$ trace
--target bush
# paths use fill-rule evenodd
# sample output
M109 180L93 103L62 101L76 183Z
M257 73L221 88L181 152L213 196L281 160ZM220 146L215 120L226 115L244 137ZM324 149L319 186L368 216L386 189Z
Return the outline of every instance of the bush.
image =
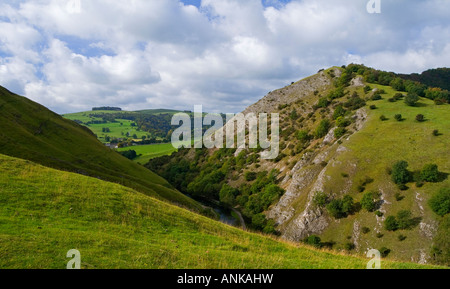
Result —
M312 246L317 247L321 247L321 238L315 235L311 235L305 239L305 243Z
M410 229L413 225L411 217L412 215L411 211L405 210L401 210L403 211L398 212L397 217L397 221L398 229L407 230L405 229Z
M434 135L432 136L439 136L440 135L439 130L434 130L432 134Z
M313 198L313 202L316 206L321 207L325 207L328 201L328 195L326 193L322 192L316 192Z
M430 207L436 214L440 216L444 216L449 213L450 213L450 188L442 188L441 190L432 196L428 203Z
M438 182L440 173L439 174L438 166L434 164L427 164L422 170L420 174L420 178L422 181L431 182Z
M396 114L394 118L398 121L399 121L399 122L403 120L403 118L401 114Z
M373 101L381 100L382 98L381 94L377 93L373 95L370 99Z
M338 139L339 139L343 136L344 136L347 131L346 128L342 127L338 127L334 132L335 138Z
M416 117L416 121L420 122L424 122L425 120L425 116L422 114L418 114Z
M399 185L408 183L411 179L411 174L408 170L408 163L405 161L400 161L396 163L395 163L392 169L392 174L391 176L394 183Z
M381 121L387 121L388 119L385 115L381 115L380 118Z
M348 195L345 195L342 202L342 213L345 214L351 214L354 210L354 205L355 207L354 201L352 197Z
M245 180L249 182L256 180L257 176L257 173L255 172L246 172L245 175Z
M408 93L408 94L405 98L405 103L409 106L417 106L417 104L419 100L419 98L418 94L414 93Z
M363 227L362 229L362 233L364 234L368 234L370 231L371 230L367 227Z
M348 251L353 251L351 250L355 249L355 247L354 243L348 242L344 245L345 250Z
M402 242L402 241L406 240L407 237L403 235L399 235L398 238L398 240Z
M364 195L361 201L361 207L369 212L373 212L376 208L376 203L374 199L374 193L370 192L365 194Z
M376 110L377 108L377 106L375 105L371 105L370 108L372 110Z
M330 129L331 125L330 121L327 119L324 120L323 119L317 128L315 132L315 137L319 139L325 137L328 133Z
M382 218L384 214L380 211L376 211L375 214L377 216L381 218L381 216Z
M347 111L344 109L342 105L338 105L340 106L337 106L335 110L333 115L333 119L335 119L335 120L339 118L340 117L344 117Z
M379 251L381 255L381 257L385 258L390 254L391 250L385 247L382 247Z
M236 198L240 193L238 190L232 187L227 184L224 184L221 189L219 194L220 202L221 202L228 205L233 206L235 202Z
M332 200L326 207L326 208L330 215L337 219L341 218L344 216L343 209L343 204L342 200L336 199L337 200Z
M386 230L390 231L394 231L398 230L399 226L397 220L394 216L390 216L388 217L387 217L384 223L384 226Z

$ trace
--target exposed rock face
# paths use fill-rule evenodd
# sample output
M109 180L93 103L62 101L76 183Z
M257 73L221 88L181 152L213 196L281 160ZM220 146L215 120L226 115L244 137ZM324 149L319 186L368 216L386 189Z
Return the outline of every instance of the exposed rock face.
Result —
M322 210L313 204L313 198L316 192L323 191L325 183L330 180L327 174L327 169L340 164L335 158L348 150L345 146L335 144L334 132L332 129L321 144L323 149L315 155L313 153L307 154L296 164L290 173L290 181L285 194L276 205L271 208L267 214L267 216L275 221L284 238L293 241L299 241L312 234L321 234L329 225L330 219L324 215ZM355 115L355 127L358 131L364 126L367 116L365 109L359 109ZM345 194L351 189L351 180L344 189L340 194ZM359 239L359 224L357 224L357 232L354 238Z

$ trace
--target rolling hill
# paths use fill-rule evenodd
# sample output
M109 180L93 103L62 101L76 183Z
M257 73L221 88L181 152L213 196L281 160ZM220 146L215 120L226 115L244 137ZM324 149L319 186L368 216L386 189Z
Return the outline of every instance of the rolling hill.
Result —
M150 196L178 204L199 212L203 211L203 207L199 204L176 190L162 178L139 165L123 157L116 152L106 147L100 142L96 138L90 130L72 121L65 119L42 106L25 98L12 93L0 86L0 153L11 156L29 160L43 165L61 170L69 171L98 178L130 187Z
M175 269L198 268L210 269L310 268L366 268L368 259L329 252L279 240L272 237L243 231L158 200L126 187L94 178L48 168L26 160L0 155L0 268L41 268L64 269L69 259L65 257L69 250L76 249L81 252L81 267L85 269L164 268ZM383 261L382 268L439 268L410 263Z

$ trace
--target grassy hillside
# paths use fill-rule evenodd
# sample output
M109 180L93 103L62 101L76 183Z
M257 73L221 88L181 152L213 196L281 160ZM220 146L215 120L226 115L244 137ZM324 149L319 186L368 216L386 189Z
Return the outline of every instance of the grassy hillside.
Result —
M200 205L172 188L165 180L106 147L96 139L90 130L72 121L65 119L42 106L23 97L14 94L0 86L0 153L33 161L43 165L61 170L65 170L95 177L128 186L146 194L154 197L171 201L198 211L202 210Z
M72 249L78 249L81 253L82 268L253 268L365 268L368 260L361 258L314 250L309 248L279 241L261 235L245 232L146 196L126 187L73 173L59 171L38 165L25 160L0 155L0 268L65 268L68 261L65 254ZM414 264L388 261L382 263L382 268L436 268Z
M432 212L427 203L433 194L443 187L450 187L450 179L446 176L450 171L449 149L450 145L450 107L446 105L436 106L433 101L422 98L416 107L407 106L402 99L394 103L389 101L397 92L388 86L370 85L386 91L381 100L368 102L368 106L376 105L377 109L373 110L367 108L368 118L364 128L341 143L348 150L337 156L327 169L325 177L332 181L325 182L325 191L331 195L341 192L348 192L356 202L361 202L364 193L371 192L380 193L383 204L379 209L383 214L382 218L363 210L358 213L342 220L338 223L332 222L322 235L325 240L344 244L350 240L363 248L370 246L378 248L385 247L390 248L392 257L419 261L419 253L429 255L433 241L427 231L426 226L430 226L432 234L436 232L440 218ZM432 163L438 165L439 171L443 173L443 178L435 183L425 183L421 186L413 182L407 183L408 189L402 192L391 180L391 176L387 173L394 163L403 160L408 162L410 171L420 171L427 164ZM388 231L384 228L384 220L389 216L395 216L400 210L408 210L420 223L410 230ZM369 228L370 232L366 234L359 232L359 236L355 237L355 222L361 228ZM360 192L359 185L367 178L374 180L366 185L364 192ZM415 117L422 113L426 118L426 122L418 122ZM397 114L402 114L402 120L398 121L393 117ZM440 136L433 136L433 130L439 130ZM380 119L381 115L386 116L385 122ZM406 240L399 240L399 236L405 236ZM400 194L399 200L395 197Z
M162 144L146 145L121 148L118 149L119 152L130 150L135 150L138 156L135 160L134 158L133 161L141 164L145 164L152 159L160 157L169 155L178 150L170 143L167 144Z

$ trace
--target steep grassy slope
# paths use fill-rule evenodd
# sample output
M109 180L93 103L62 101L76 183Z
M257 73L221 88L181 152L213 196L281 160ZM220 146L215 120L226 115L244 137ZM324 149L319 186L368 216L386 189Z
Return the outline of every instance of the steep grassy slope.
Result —
M122 184L154 197L171 201L198 211L202 210L201 206L172 188L165 180L142 167L123 157L101 144L89 130L52 112L44 107L25 98L14 94L0 87L0 153L34 161L40 164L62 170L70 171Z
M65 254L72 249L78 249L81 253L82 268L366 268L367 259L334 254L278 241L272 238L242 231L144 195L126 187L73 173L59 171L38 165L25 160L0 155L0 268L65 268L68 261ZM382 263L382 268L433 268L415 264L387 261Z

